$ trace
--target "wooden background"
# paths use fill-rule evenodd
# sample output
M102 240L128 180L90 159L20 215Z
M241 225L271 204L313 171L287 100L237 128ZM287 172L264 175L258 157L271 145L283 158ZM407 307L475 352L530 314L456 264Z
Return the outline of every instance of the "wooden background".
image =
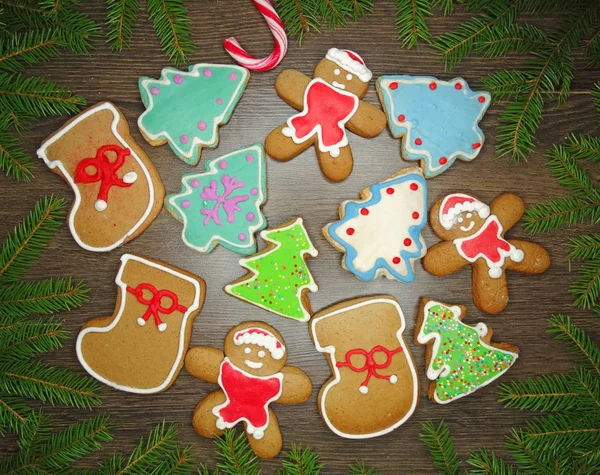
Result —
M309 264L321 290L310 296L314 312L346 298L384 293L397 297L407 320L406 336L419 370L422 394L419 408L409 422L385 437L355 442L334 436L320 419L315 401L318 389L331 374L324 356L313 348L305 325L276 316L226 295L221 288L244 273L237 263L239 256L220 247L207 256L189 249L180 241L181 226L165 210L140 237L108 255L80 250L65 225L28 277L35 278L71 275L90 286L89 303L63 317L72 337L63 348L46 359L84 375L74 353L75 337L82 324L92 317L111 315L117 293L114 281L122 252L140 253L186 269L205 278L208 287L205 307L195 322L192 344L220 346L228 328L246 319L264 320L282 332L290 350L289 362L305 369L314 383L312 399L298 406L275 406L287 450L293 442L311 445L322 457L327 473L346 473L348 464L359 458L383 473L435 473L418 435L422 421L446 419L462 456L482 446L503 452L503 441L510 428L522 424L532 414L501 408L496 384L446 406L437 405L425 397L424 348L411 345L418 302L423 295L469 307L467 322L483 321L495 330L496 339L520 346L520 360L500 381L504 382L573 368L576 360L563 342L556 341L546 334L548 317L555 312L572 315L574 322L600 341L597 319L590 313L574 309L567 289L572 280L563 243L568 236L592 230L585 226L531 238L519 225L508 235L513 238L534 240L547 248L552 258L551 269L540 277L509 273L510 302L505 312L494 317L481 314L472 304L469 267L447 278L434 278L417 265L415 283L405 284L382 279L365 284L340 267L341 256L322 236L321 227L336 219L339 202L356 198L360 190L410 165L400 159L400 143L385 130L377 139L366 140L349 134L356 165L350 178L339 184L328 183L320 173L313 148L287 164L268 159L268 201L264 209L269 225L277 225L296 216L303 216L310 235L321 254ZM229 124L222 128L219 148L203 151L203 161L261 140L294 112L274 93L274 79L283 69L294 67L309 75L330 46L355 50L362 55L376 78L383 74L435 75L443 80L462 75L475 90L481 87L479 78L490 72L521 65L522 57L497 60L467 59L451 73L444 72L440 58L424 45L412 50L402 49L395 30L393 1L378 1L373 14L348 28L309 34L300 46L292 39L286 59L275 71L254 74ZM506 190L519 194L528 206L565 193L544 168L543 151L571 132L598 133L589 90L600 77L600 72L579 69L568 104L557 111L550 107L537 134L537 147L527 163L515 164L495 156L495 134L501 107L492 106L481 123L487 139L480 156L472 163L458 162L441 176L429 181L429 205L449 192L473 192L487 202ZM143 140L135 124L143 109L136 82L140 76L158 77L167 63L142 5L130 51L112 54L101 39L91 57L67 55L30 69L30 73L58 81L94 103L108 99L119 106L128 119L134 137L153 160L169 193L179 191L181 174L192 171L165 146L154 149ZM214 467L213 443L196 435L190 423L196 403L215 386L192 378L184 369L175 384L162 394L147 396L124 393L105 387L102 391L103 406L93 413L107 412L116 426L114 442L106 444L104 451L86 459L82 466L91 467L114 450L128 451L162 419L179 424L181 441L194 447L194 456ZM222 47L222 39L235 34L253 54L267 54L271 48L270 33L249 0L230 0L218 2L187 1L196 53L190 56L191 62L233 63ZM11 230L40 197L54 192L72 198L68 185L39 162L35 180L25 185L0 176L0 236ZM45 136L59 127L66 118L52 118L37 123L23 140L32 156ZM47 409L58 428L90 415L88 411L59 407ZM439 14L428 20L433 35L442 34L470 16L462 11L447 19ZM89 0L83 8L101 24L105 14L103 0ZM2 439L0 452L14 450L13 438ZM264 473L274 473L279 461L263 462ZM430 246L438 241L428 226L423 237ZM366 100L378 104L373 82ZM540 18L545 27L556 23L556 17Z

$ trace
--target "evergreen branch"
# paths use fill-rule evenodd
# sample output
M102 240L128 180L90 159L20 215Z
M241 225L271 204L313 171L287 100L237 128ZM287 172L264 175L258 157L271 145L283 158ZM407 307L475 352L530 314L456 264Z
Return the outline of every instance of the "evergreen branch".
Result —
M361 18L365 16L373 10L373 4L372 0L325 0L321 2L316 2L315 8L318 8L316 16L320 17L322 23L326 23L328 27L334 29L339 26L345 27L348 23L348 20L356 22Z
M454 10L454 6L455 0L434 0L433 2L433 6L437 6L441 9L444 16L448 16L452 14ZM464 3L464 0L456 0L456 3Z
M24 460L29 460L31 454L43 443L49 440L51 433L51 428L46 417L41 410L37 411L31 411L28 416L26 423L22 426L17 443L19 450L19 455Z
M17 361L22 361L28 359L37 354L52 351L62 347L62 341L68 337L68 333L61 328L61 321L51 318L46 318L33 321L27 320L17 323L13 323L10 331L0 329L0 364L8 360ZM2 317L0 311L0 325L2 325L6 319Z
M395 0L396 14L395 25L398 32L398 37L401 41L403 47L411 48L417 44L420 39L430 44L430 36L429 29L425 21L425 17L431 16L431 0Z
M297 37L298 43L301 44L303 38L311 29L318 32L320 23L318 7L318 2L313 2L309 0L295 0L291 1L283 0L275 0L275 4L279 15L289 36Z
M600 139L596 137L580 134L578 135L572 134L567 136L567 142L566 146L576 159L582 159L587 160L593 163L600 163Z
M600 234L591 234L587 235L580 235L576 237L571 237L566 244L571 250L568 256L568 260L579 260L596 259L600 258Z
M253 452L249 445L245 433L237 435L234 430L226 430L222 436L214 439L216 444L220 461L217 465L218 469L223 471L224 475L260 475L260 470L256 456Z
M570 285L569 292L576 296L573 305L586 309L592 309L600 303L599 299L600 295L600 258L585 261L578 269L578 278Z
M527 428L524 434L526 443L531 449L540 451L553 450L566 450L579 447L597 447L600 443L600 426L598 419L589 415L582 417L578 414L568 413L567 415L559 414L555 414L533 420L527 422Z
M569 54L570 55L565 55L560 64L561 75L558 93L556 97L556 102L558 107L566 103L570 94L572 81L575 75L575 66L573 56Z
M567 147L562 145L556 146L546 152L546 156L548 160L546 163L551 173L560 184L570 189L574 195L581 197L589 197L600 202L600 194L593 184L588 174L578 166L576 159L572 156Z
M527 474L546 475L558 475L564 473L569 473L568 469L572 459L564 453L559 454L553 453L541 452L530 447L522 430L518 430L512 429L508 437L505 445L507 450L522 471Z
M167 453L167 459L159 466L161 475L168 475L189 474L194 467L195 461L191 453L191 447L186 445L183 449L177 444L172 450Z
M320 456L312 451L313 450L309 447L302 449L294 443L292 449L284 454L285 458L282 462L282 469L277 471L277 475L306 475L304 474L318 475L324 466L324 464L320 462Z
M437 427L431 421L421 424L422 431L418 438L425 444L435 467L438 472L445 475L454 475L459 473L460 465L460 460L454 446L453 439L450 434L450 431L443 419Z
M52 196L39 200L33 209L13 231L6 236L0 254L0 283L13 282L21 279L53 237L64 216L65 202L63 198Z
M125 48L129 48L129 42L132 37L132 29L136 21L139 4L139 0L107 0L107 11L106 20L107 30L107 41L110 45L113 51L120 52Z
M373 467L367 467L364 462L360 461L361 462L357 462L349 467L350 471L350 475L378 475L376 471Z
M187 54L194 52L194 46L189 25L190 21L183 0L148 0L147 7L150 19L153 23L153 27L160 40L161 47L169 59L176 64L188 63Z
M0 436L5 429L11 432L19 432L24 425L28 423L28 418L32 412L30 408L21 402L19 398L0 393Z
M600 125L600 82L596 82L598 83L595 83L591 90L591 94L592 100L596 113L597 121L598 125Z
M54 37L54 32L49 30L45 31L31 31L27 33L17 34L5 39L0 39L0 71L11 72L23 72L25 64L30 65L40 62L48 61L50 58L58 56L60 52L57 47L58 42Z
M522 25L510 24L503 27L495 28L490 30L488 35L480 42L480 47L484 53L484 57L490 58L506 56L510 51L519 54L527 54L542 48L546 48L551 45L550 39L542 30L532 25Z
M489 453L484 449L479 449L481 450L472 453L470 458L466 462L474 468L468 472L473 475L512 475L519 472L513 472L513 468L501 459L497 457L493 451Z
M549 321L551 328L547 331L558 339L566 340L579 356L583 366L600 375L600 349L583 330L573 324L568 316L558 315L553 315Z
M20 181L28 182L34 177L33 173L34 165L32 160L22 147L20 143L16 138L6 131L0 131L0 168L7 176Z
M585 222L589 222L593 224L600 222L600 201L593 201L587 198L581 198L568 196L561 199L550 199L543 203L527 208L524 215L523 223L526 230L533 234L550 232L566 224L570 226Z
M576 372L574 378L579 386L579 391L585 396L582 400L582 410L600 413L600 380L595 374L588 370L581 369Z
M59 404L87 408L101 404L98 394L99 384L92 378L79 376L68 370L60 369L49 366L41 362L31 362L27 361L15 362L10 361L0 363L0 392L21 396L26 398L35 399L53 404Z
M88 290L81 281L73 283L71 278L59 278L54 280L50 279L38 282L19 282L6 286L0 286L0 313L5 312L17 317L33 314L49 314L67 311L80 306L87 301Z
M504 70L497 73L493 73L481 79L487 90L490 91L495 102L514 99L531 89L533 81L527 74L516 70Z
M78 54L89 54L93 47L92 43L100 36L100 27L88 16L74 9L75 6L78 6L79 2L74 0L53 2L47 2L43 0L42 5L46 13L46 17L50 19L50 25L56 30L56 36L59 40L61 45Z
M586 60L587 62L586 67L591 68L595 68L600 66L600 31L597 31L586 44Z
M500 384L500 397L499 401L503 403L505 407L517 408L522 410L545 411L564 411L576 408L580 403L582 394L575 390L573 378L560 374L554 374L550 375L544 375L537 378L530 378L520 381L514 381L508 384Z

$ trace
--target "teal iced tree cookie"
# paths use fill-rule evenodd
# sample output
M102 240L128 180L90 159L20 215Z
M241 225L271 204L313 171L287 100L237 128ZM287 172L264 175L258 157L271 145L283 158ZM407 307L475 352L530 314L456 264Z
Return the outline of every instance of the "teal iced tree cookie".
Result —
M250 75L244 67L201 63L190 66L188 73L169 67L163 69L159 80L146 77L139 78L140 95L147 110L138 118L138 126L145 139L153 146L161 145L167 142L175 154L190 165L197 165L203 147L215 148L219 143L218 126L227 123L235 107L243 94Z
M266 200L266 179L264 153L262 144L255 144L205 162L206 172L184 174L182 178L182 189L180 193L168 195L165 199L166 207L173 216L183 223L182 239L187 246L203 253L208 253L219 243L229 250L245 255L255 253L257 248L254 233L265 228L266 222L260 207Z

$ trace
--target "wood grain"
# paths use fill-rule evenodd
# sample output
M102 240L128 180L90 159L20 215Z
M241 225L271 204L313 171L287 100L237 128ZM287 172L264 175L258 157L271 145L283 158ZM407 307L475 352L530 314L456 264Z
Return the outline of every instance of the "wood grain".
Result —
M346 473L348 464L359 458L383 473L435 473L418 436L421 421L444 419L450 426L461 456L483 445L504 454L503 439L511 427L521 425L531 414L500 407L497 383L444 407L427 400L423 348L410 345L421 377L422 401L414 417L395 432L378 439L352 442L331 434L317 413L316 393L331 374L324 356L314 350L306 326L271 314L227 296L221 288L244 273L237 263L238 256L220 247L207 256L187 248L180 239L181 226L164 210L144 234L124 247L104 255L80 250L64 226L30 274L31 279L68 275L84 280L91 289L89 304L62 317L73 336L64 347L46 359L84 375L73 350L78 329L92 317L111 315L116 296L114 281L122 252L140 253L192 271L207 280L206 305L195 323L192 344L220 346L228 328L243 320L264 320L282 332L290 350L289 363L306 370L316 388L306 404L275 407L287 449L293 442L310 445L321 454L328 473ZM268 201L264 209L269 223L274 226L300 215L321 255L308 263L321 289L310 297L315 312L343 299L376 294L391 294L400 301L407 320L406 340L411 342L420 298L424 296L467 306L469 323L483 321L495 330L495 339L517 345L522 353L516 365L502 378L503 382L556 371L570 371L577 362L564 343L553 340L546 332L549 315L564 312L600 342L599 322L589 313L574 309L567 289L575 274L569 272L564 243L566 238L592 229L588 225L531 238L518 224L507 237L534 241L546 247L553 258L549 271L539 276L509 273L510 304L501 315L485 316L473 308L469 267L445 279L429 275L418 265L415 283L409 285L382 279L365 285L340 267L341 254L325 241L320 228L336 218L339 202L356 198L362 189L410 165L400 159L399 143L386 131L371 140L350 136L356 166L350 178L339 184L328 183L321 175L313 148L286 164L268 159ZM520 58L493 60L470 57L451 74L444 72L441 60L423 45L411 50L402 49L395 30L393 1L377 1L373 15L348 28L309 34L300 46L292 40L287 57L275 71L252 74L248 87L229 124L221 129L221 145L215 150L204 150L202 161L259 141L294 112L273 91L277 73L293 66L308 75L330 45L355 50L363 56L375 76L397 73L435 75L445 79L461 75L476 89L483 74L523 64ZM529 205L565 193L545 169L543 151L570 132L598 133L588 87L600 78L599 70L579 70L569 102L557 111L550 107L536 136L537 147L527 163L516 164L496 158L494 136L501 107L492 106L481 124L487 139L480 156L472 163L458 162L443 175L429 181L429 205L447 193L457 191L473 192L489 203L501 192L515 192ZM141 75L156 77L167 63L142 7L130 51L113 55L101 39L91 57L64 54L48 63L29 68L31 74L60 82L87 98L90 104L106 99L115 102L127 117L133 135L154 162L169 193L180 191L180 176L192 169L174 156L167 146L153 148L142 139L135 122L143 110L136 82ZM113 450L128 451L161 419L178 423L182 441L194 447L194 456L214 467L213 442L196 436L191 425L192 411L199 400L216 386L191 377L184 370L169 391L153 396L126 394L105 387L102 392L103 407L93 412L111 414L117 438L99 454L87 458L80 467L92 467ZM197 52L189 57L192 62L233 63L222 47L222 39L235 35L252 54L268 54L272 43L264 22L248 0L220 2L188 1ZM35 180L25 185L0 176L0 236L12 229L39 198L51 192L73 197L67 185L39 163ZM67 118L53 118L39 122L25 135L24 144L32 156L44 137L60 127ZM89 415L88 411L51 407L47 408L58 428ZM441 34L469 16L462 11L450 18L439 15L427 20L434 35ZM102 0L89 0L83 8L101 24L105 14ZM12 438L4 439L0 453L15 450ZM278 461L264 462L265 473L274 473ZM428 227L424 236L429 246L438 241ZM372 83L366 101L378 104ZM556 23L556 18L547 17L544 24Z

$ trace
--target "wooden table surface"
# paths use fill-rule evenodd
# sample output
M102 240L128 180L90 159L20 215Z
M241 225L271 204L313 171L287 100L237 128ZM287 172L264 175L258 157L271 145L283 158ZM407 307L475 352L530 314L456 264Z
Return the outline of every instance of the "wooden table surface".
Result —
M84 280L91 289L87 305L62 317L72 336L63 349L46 357L51 362L85 375L76 358L74 346L78 329L91 317L111 315L116 297L115 277L123 252L140 253L192 271L207 280L207 296L204 308L196 320L191 344L221 346L228 328L244 320L264 320L283 333L289 349L289 362L302 368L314 382L313 396L303 405L276 407L286 450L293 442L311 445L322 457L327 473L345 473L348 464L359 458L383 473L435 473L419 435L422 421L446 419L462 456L482 446L503 452L503 441L510 428L522 424L531 414L501 407L496 383L470 396L444 406L433 403L425 395L428 383L424 371L424 348L411 344L419 300L423 295L469 307L468 322L482 321L495 330L495 339L517 345L521 351L517 364L502 378L503 382L574 368L575 359L565 344L546 335L548 317L554 313L567 314L600 343L598 320L590 313L574 309L568 287L574 278L566 259L565 238L591 230L585 226L532 237L518 225L509 233L512 238L533 240L547 248L553 260L550 269L540 277L509 273L510 302L502 315L484 316L473 306L469 267L447 278L432 277L417 264L415 283L407 284L381 279L365 284L340 267L341 254L324 239L320 228L336 219L339 202L355 198L363 188L411 165L400 158L400 143L385 130L378 138L368 140L349 134L356 162L352 176L340 184L331 184L321 175L313 148L287 164L268 159L268 201L264 209L269 225L277 225L296 216L304 216L309 235L321 253L309 265L321 289L309 296L314 312L347 298L384 293L398 298L408 323L405 335L417 364L421 387L421 403L411 420L387 436L363 441L345 440L329 431L318 415L316 400L319 387L331 376L325 357L313 348L306 325L282 318L227 296L221 288L244 273L238 264L239 256L219 246L208 256L194 252L181 242L181 226L164 210L139 238L108 254L87 252L76 245L65 224L28 277L69 276ZM412 50L402 49L395 30L393 1L377 1L374 13L351 27L308 34L300 47L293 39L284 62L273 71L254 74L229 124L222 128L219 148L202 152L203 161L261 140L294 112L274 93L275 76L286 68L295 68L309 75L330 46L355 50L362 55L375 78L383 74L435 75L443 80L462 75L475 89L482 87L479 78L491 72L521 65L522 58L487 60L473 57L463 62L451 73L444 72L441 61L426 45ZM544 150L570 132L599 134L588 89L600 78L599 70L579 70L567 105L557 110L549 107L536 138L537 146L527 163L515 164L495 156L495 136L501 107L492 105L481 124L487 140L478 158L471 163L458 162L442 175L429 181L429 205L448 193L461 191L476 194L487 202L506 190L519 194L528 206L565 193L544 167ZM194 170L173 155L168 146L153 148L141 137L135 122L143 110L136 82L140 76L158 77L167 63L142 6L130 51L114 55L101 40L90 57L65 54L51 62L30 68L30 73L56 80L88 99L89 105L107 99L118 105L127 117L134 137L153 160L169 193L179 191L181 174ZM165 392L150 396L122 393L107 387L101 391L103 406L93 413L109 413L117 426L114 442L106 444L104 452L87 458L82 466L95 467L96 461L115 450L128 451L162 419L178 423L181 441L194 446L194 456L214 467L213 442L196 435L191 425L192 411L199 400L216 386L194 379L184 369L175 384ZM188 1L193 38L197 48L189 61L233 64L221 45L224 38L234 35L254 54L267 53L271 48L271 37L260 15L247 0L220 2ZM73 198L68 185L39 162L35 178L29 185L0 177L0 236L10 231L41 196L56 193ZM52 118L36 123L22 141L33 156L42 139L60 126L67 118ZM47 409L58 428L89 415L85 410L56 407ZM428 20L433 35L442 34L470 16L462 11L447 19L439 14ZM101 23L105 13L102 0L87 1L84 10ZM423 233L429 247L438 241L428 226ZM366 99L373 104L379 103L372 82ZM278 460L263 463L265 473L274 473ZM6 438L1 452L15 448ZM556 18L548 17L543 25L555 23Z

